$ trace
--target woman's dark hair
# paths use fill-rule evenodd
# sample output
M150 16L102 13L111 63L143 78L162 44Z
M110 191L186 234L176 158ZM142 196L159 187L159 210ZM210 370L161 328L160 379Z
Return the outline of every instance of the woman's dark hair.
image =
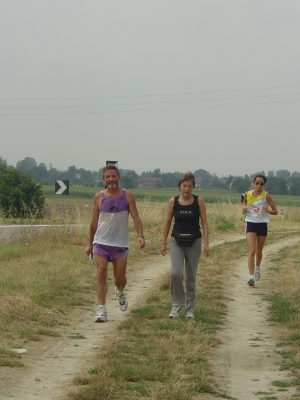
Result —
M179 177L178 185L179 189L183 181L191 181L193 185L194 188L195 186L195 178L193 174L189 171L184 173Z
M264 175L260 174L257 174L254 178L253 182L255 183L256 179L259 178L263 179L265 184L267 183L267 179Z

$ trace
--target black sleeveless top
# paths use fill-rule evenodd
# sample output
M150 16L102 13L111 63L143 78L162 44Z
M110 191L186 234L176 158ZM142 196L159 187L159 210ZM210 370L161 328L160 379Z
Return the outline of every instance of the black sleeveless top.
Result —
M200 217L199 207L198 200L198 196L193 195L194 201L192 204L184 206L179 203L179 195L174 198L173 214L175 222L173 228L171 236L174 237L174 232L187 233L195 233L197 236L197 238L201 238L202 236L200 229L200 223L199 225Z

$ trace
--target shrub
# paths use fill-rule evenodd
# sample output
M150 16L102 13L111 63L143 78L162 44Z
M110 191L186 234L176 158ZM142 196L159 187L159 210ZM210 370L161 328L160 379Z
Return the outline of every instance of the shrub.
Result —
M15 169L11 168L0 172L0 206L2 213L5 217L21 217L25 218L34 216L39 218L43 216L43 208L45 200L41 186L35 183L29 175L25 176Z

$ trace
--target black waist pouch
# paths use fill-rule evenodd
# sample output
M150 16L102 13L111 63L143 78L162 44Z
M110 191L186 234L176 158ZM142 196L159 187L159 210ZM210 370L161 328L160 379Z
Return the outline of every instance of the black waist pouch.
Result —
M174 234L173 234L176 241L179 246L192 246L192 245L195 241L197 239L197 235L192 233L191 234L187 233L184 233L174 232Z

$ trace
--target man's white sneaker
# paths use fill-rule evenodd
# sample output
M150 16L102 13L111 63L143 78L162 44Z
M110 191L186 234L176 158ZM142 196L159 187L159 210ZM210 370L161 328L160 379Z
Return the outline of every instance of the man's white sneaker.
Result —
M261 276L260 267L255 267L255 272L254 277L255 275L255 281L258 281L259 280Z
M250 276L250 277L247 282L248 285L251 286L255 286L255 280L254 276Z
M169 318L177 318L182 310L182 308L180 307L172 307L170 314L169 313Z
M107 314L106 307L104 306L99 306L98 312L95 318L94 317L94 322L106 322L107 320Z
M187 311L186 314L186 318L193 319L194 317L193 311Z
M115 292L119 307L121 311L126 311L128 306L128 302L126 297L124 291L123 292L119 292L116 286L115 288Z

